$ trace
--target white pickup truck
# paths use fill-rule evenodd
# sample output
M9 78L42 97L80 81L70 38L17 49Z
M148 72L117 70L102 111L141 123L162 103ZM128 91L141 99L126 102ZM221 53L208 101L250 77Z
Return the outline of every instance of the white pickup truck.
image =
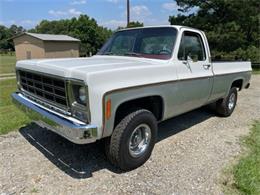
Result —
M232 113L236 105L237 99L237 91L249 87L251 74L251 62L212 62L208 43L205 35L201 30L180 26L158 26L120 30L114 34L95 56L87 58L45 59L18 61L16 67L18 91L12 94L13 101L41 126L51 130L77 144L84 144L104 139L108 158L113 164L124 170L131 170L145 163L150 156L156 141L158 126L158 122L162 121L211 103L216 103L216 110L219 115L226 117Z

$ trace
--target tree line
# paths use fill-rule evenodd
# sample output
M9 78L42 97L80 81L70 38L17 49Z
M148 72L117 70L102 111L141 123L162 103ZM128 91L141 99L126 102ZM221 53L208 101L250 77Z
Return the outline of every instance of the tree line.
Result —
M260 63L260 1L258 0L179 0L175 0L179 8L179 15L169 16L169 22L173 25L184 25L200 29L206 32L212 53L213 58L234 60L249 60ZM53 21L43 20L34 28L28 32L54 34L65 34L77 38L81 40L80 49L81 56L84 56L90 53L95 54L108 38L112 35L113 31L97 24L96 20L85 15L80 15L78 18L64 19ZM4 26L0 25L0 50L15 50L11 39L14 35L24 32L25 28L14 25L8 28ZM137 21L129 22L128 28L143 26L143 23ZM125 28L123 27L119 27L118 29Z

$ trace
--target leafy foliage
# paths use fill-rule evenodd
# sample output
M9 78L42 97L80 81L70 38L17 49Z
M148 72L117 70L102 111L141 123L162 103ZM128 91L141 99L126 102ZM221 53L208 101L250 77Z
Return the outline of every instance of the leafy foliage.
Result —
M10 26L10 28L8 28L2 25L0 25L0 50L14 50L14 46L12 41L11 39L12 37L25 31L25 29L23 27L19 26L19 27L15 25Z
M144 26L144 24L138 21L133 21L131 22L127 25L127 28L142 27Z
M120 26L116 29L119 30L129 28L139 27L143 27L144 25L144 24L138 21L133 21L131 22L125 27Z
M175 0L180 7L179 11L183 13L176 16L170 16L169 20L171 24L189 26L200 29L206 32L212 52L212 57L235 59L250 59L254 62L260 62L260 45L259 26L260 14L259 10L260 2L257 0L241 0L237 1L217 0ZM197 13L188 14L191 9L197 10Z

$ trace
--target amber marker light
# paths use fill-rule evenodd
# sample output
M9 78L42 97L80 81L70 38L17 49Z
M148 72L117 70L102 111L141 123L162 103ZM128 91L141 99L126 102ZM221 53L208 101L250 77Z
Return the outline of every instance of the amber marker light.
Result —
M106 119L108 120L111 116L111 99L108 99L106 103Z

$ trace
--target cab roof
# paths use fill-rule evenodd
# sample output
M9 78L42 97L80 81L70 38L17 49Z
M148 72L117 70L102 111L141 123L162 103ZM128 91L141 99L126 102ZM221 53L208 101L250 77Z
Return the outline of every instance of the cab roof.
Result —
M200 30L198 29L192 28L192 27L177 25L158 25L154 26L149 26L139 27L127 28L118 30L118 32L121 31L131 30L135 29L139 29L154 28L158 28L169 27L174 28L178 30L180 30L182 28L186 28L196 30Z

